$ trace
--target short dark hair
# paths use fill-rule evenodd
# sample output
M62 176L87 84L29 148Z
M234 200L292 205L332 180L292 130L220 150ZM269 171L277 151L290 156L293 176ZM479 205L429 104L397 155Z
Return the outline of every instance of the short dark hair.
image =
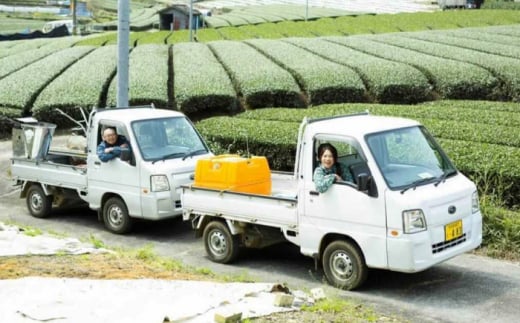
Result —
M332 144L328 143L323 143L318 146L318 159L321 163L321 158L326 151L330 151L333 156L334 160L334 164L336 167L336 174L340 176L342 176L342 171L341 166L338 162L338 154L337 150Z

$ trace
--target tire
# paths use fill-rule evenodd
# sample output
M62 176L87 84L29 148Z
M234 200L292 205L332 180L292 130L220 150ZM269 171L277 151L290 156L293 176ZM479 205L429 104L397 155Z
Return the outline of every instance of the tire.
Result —
M226 264L232 262L237 258L239 251L239 240L238 236L233 236L225 223L218 221L212 221L204 228L203 238L206 251L210 259L214 262Z
M110 231L117 234L123 234L128 232L131 230L133 222L131 218L129 217L128 210L124 202L120 198L116 197L112 197L107 200L103 207L103 220L106 228Z
M368 270L363 255L357 246L352 243L342 240L337 240L329 244L324 251L322 263L326 278L330 284L338 288L349 290L355 289L364 283L368 275Z
M49 216L52 210L53 195L48 196L46 195L40 185L33 184L28 189L26 199L27 207L32 216L39 218L45 218Z

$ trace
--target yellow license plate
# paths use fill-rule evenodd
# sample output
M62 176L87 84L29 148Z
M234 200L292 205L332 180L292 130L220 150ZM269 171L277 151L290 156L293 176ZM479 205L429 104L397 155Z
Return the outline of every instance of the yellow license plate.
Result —
M445 241L449 241L457 238L461 236L462 236L463 232L462 220L459 220L445 225Z

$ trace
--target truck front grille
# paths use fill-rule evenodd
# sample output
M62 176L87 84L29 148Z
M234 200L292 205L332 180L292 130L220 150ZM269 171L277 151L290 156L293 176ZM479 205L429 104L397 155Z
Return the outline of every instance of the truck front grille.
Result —
M432 253L435 254L443 251L462 243L466 241L466 233L463 234L463 235L455 239L449 241L445 241L438 243L432 245Z

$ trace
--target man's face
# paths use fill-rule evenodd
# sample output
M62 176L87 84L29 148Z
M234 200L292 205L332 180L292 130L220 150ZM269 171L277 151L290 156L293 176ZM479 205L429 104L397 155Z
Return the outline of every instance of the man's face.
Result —
M109 128L103 132L103 140L107 142L108 144L113 145L115 144L117 140L117 136L114 130Z

